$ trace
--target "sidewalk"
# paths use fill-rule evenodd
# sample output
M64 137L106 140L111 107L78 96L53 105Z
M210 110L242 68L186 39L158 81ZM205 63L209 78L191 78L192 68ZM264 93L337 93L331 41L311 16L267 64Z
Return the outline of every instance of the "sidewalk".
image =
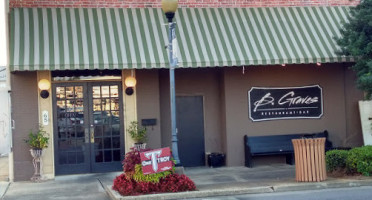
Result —
M191 168L185 169L185 173L194 181L197 187L198 191L137 196L129 197L119 197L116 192L111 190L112 180L122 172L99 174L73 175L67 176L60 176L55 179L40 183L24 182L19 182L11 183L3 198L9 200L56 199L66 200L75 199L95 199L99 200L120 199L179 199L226 195L224 196L233 195L255 193L308 190L331 188L353 187L369 185L372 186L372 178L366 177L361 177L346 179L340 179L328 178L327 181L316 183L297 183L295 180L295 171L294 166L284 165L279 165L261 166L253 168L239 167L207 168ZM2 195L2 190L4 182L0 182L0 198ZM111 198L106 194L111 194Z
M240 167L208 168L195 168L185 169L185 173L194 181L197 187L198 191L175 193L168 193L148 195L122 197L115 191L111 190L111 185L106 185L106 190L112 199L119 200L130 200L134 199L139 200L162 199L181 199L198 198L216 196L224 196L244 194L251 194L275 192L293 191L312 190L332 188L340 188L366 186L372 186L372 178L368 177L352 177L341 179L329 178L323 182L304 183L295 181L295 166L293 166L282 164L275 164L277 165L261 166L252 168Z
M10 183L8 182L6 182L0 181L0 200L6 192Z

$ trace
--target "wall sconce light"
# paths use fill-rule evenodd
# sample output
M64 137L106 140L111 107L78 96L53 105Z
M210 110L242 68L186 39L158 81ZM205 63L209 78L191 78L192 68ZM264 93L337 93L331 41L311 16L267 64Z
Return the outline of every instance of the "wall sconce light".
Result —
M125 79L125 84L127 88L126 87L125 93L130 96L131 95L135 92L134 91L133 87L135 87L136 83L136 79L132 76L130 76Z
M46 79L41 79L38 84L39 89L41 90L40 95L43 99L45 99L49 97L49 93L48 89L49 90L51 86L51 83Z

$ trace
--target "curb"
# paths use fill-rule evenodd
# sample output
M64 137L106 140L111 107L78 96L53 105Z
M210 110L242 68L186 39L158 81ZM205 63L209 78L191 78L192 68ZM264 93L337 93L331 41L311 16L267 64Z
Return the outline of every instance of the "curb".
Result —
M372 186L372 180L350 180L340 179L342 180L334 181L321 182L309 183L311 182L292 184L288 184L273 186L274 193L275 192L282 192L293 191L314 190L324 189L337 188L360 187L363 186Z
M0 199L2 199L6 192L10 184L9 182L0 182Z
M117 192L111 189L112 185L108 185L105 189L108 194L112 200L148 200L159 199L164 200L173 199L196 198L219 196L235 195L246 194L267 193L274 192L272 187L267 186L263 187L245 188L234 188L218 189L214 189L199 191L194 191L174 193L166 193L154 194L134 196L122 196Z
M106 192L112 200L148 200L157 199L161 200L172 199L198 198L218 196L240 195L243 194L258 194L263 193L282 192L295 191L314 190L334 188L346 188L351 187L372 186L372 179L366 180L348 180L342 179L337 181L317 182L299 182L287 184L280 184L271 186L255 187L230 187L222 189L212 189L196 191L185 192L175 193L165 193L144 195L134 196L122 196L117 192L111 189L112 185L107 185L105 188Z

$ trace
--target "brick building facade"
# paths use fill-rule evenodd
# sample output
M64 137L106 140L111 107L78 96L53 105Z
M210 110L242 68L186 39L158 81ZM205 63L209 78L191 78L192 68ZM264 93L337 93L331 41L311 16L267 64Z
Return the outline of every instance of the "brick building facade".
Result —
M191 7L189 8L198 7L276 7L280 6L284 7L291 6L335 6L356 5L361 1L357 0L179 0L179 7ZM86 7L84 8L93 7L112 7L129 8L152 7L160 7L161 0L10 0L10 7Z
M206 166L206 155L212 152L221 152L226 154L226 166L244 166L243 136L274 135L328 131L330 140L337 147L352 147L363 144L358 115L357 104L364 94L355 87L355 74L349 69L354 59L335 55L336 44L333 38L339 35L339 29L348 16L350 6L357 5L361 0L180 0L176 18L177 23L178 65L176 72L177 127L180 159L184 167ZM171 130L168 51L164 48L168 38L164 14L160 8L161 0L9 0L10 13L9 17L10 71L12 107L12 118L17 125L13 130L13 158L10 157L10 180L28 180L32 175L33 167L28 145L23 142L30 129L43 122L44 128L50 135L50 144L43 157L44 178L52 179L59 175L67 174L104 172L122 170L121 161L134 142L126 130L132 120L149 126L147 147L154 149L171 145ZM302 116L290 116L292 112L270 112L263 111L283 108L263 108L258 115L274 115L263 120L255 120L252 116L251 102L261 99L260 95L251 98L248 94L254 87L266 91L310 87L318 88L321 105L309 107L320 112L318 116L308 116L300 109ZM43 98L37 85L44 79L50 82L49 97ZM125 84L126 77L136 77L137 83L133 93L125 93L129 86ZM285 157L257 159L258 163L282 163Z

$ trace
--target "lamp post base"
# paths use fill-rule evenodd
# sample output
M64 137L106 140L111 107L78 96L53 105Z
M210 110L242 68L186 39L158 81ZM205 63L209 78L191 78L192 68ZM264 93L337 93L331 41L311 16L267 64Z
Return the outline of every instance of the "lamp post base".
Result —
M176 166L175 169L175 173L181 175L185 174L184 169L184 167L182 166Z

